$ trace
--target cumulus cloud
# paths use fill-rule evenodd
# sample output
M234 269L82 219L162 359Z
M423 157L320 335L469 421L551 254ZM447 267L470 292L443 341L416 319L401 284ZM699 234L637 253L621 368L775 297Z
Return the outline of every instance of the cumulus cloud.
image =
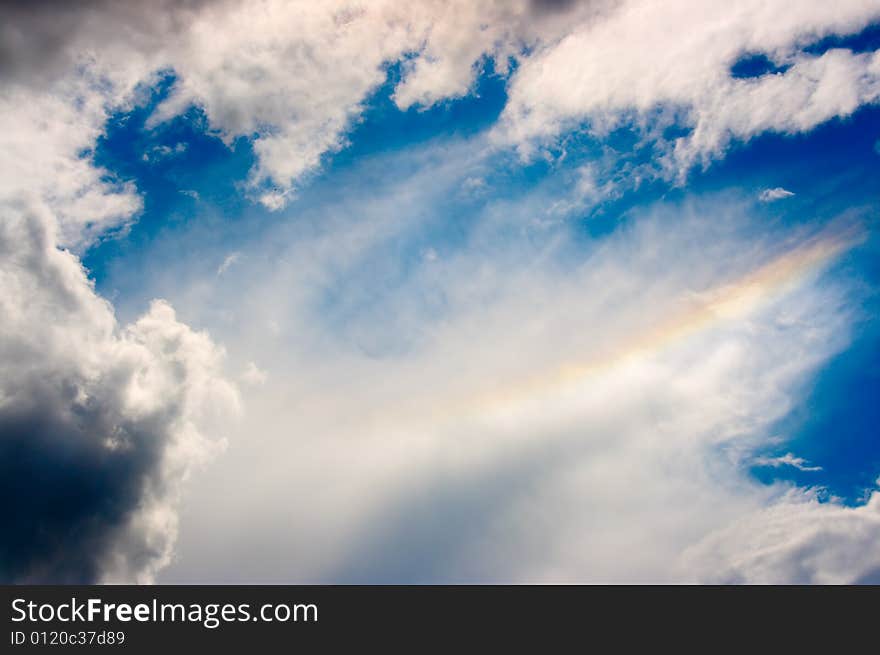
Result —
M268 0L209 10L195 23L187 37L171 48L167 59L179 77L171 96L159 109L155 121L174 115L193 103L203 106L212 124L229 140L239 136L253 136L258 163L249 180L259 200L269 209L279 209L289 202L295 182L318 167L323 156L345 146L345 133L360 114L366 97L386 80L387 66L400 62L403 77L392 95L401 110L467 94L484 57L492 57L502 73L524 43L561 32L565 22L556 12L536 12L529 2L426 2L405 4L381 2L358 5L346 2L296 3ZM594 15L596 2L570 9L579 16Z
M0 352L0 431L3 543L0 547L0 577L7 582L89 583L99 581L151 581L157 570L169 562L176 533L175 505L180 485L194 465L217 447L218 418L237 414L237 391L221 377L221 352L208 337L180 323L168 303L156 300L145 315L129 326L118 327L109 304L96 295L76 257L56 247L54 219L39 202L3 203L0 224Z
M0 119L5 127L0 137L0 347L0 447L2 455L4 541L0 555L0 578L14 582L147 582L170 560L176 535L176 501L182 481L221 442L222 424L215 417L237 414L238 401L236 389L221 376L222 352L208 337L179 322L169 304L156 300L145 315L128 326L117 325L112 306L97 295L77 256L109 231L124 229L137 215L142 203L137 189L94 164L90 154L110 112L130 106L140 82L149 82L151 65L134 54L178 19L171 17L200 3L165 3L170 12L140 16L135 3L94 2L72 6L68 3L3 3L0 25Z
M132 184L122 180L114 181L107 171L93 165L88 156L107 118L104 93L93 90L91 80L80 79L59 84L52 93L43 93L13 86L5 87L0 94L0 121L4 126L0 139L0 199L11 200L23 190L38 196L50 207L58 227L58 239L63 245L80 250L111 228L119 228L132 220L141 206L140 196Z
M358 5L345 0L323 3L272 0L162 1L162 5L94 0L74 10L68 3L46 3L36 8L14 3L3 10L3 76L17 87L42 88L84 70L101 82L99 97L104 103L117 103L158 72L172 70L177 79L169 98L160 106L151 124L157 124L195 104L204 108L212 126L228 143L241 136L253 139L258 161L250 176L251 194L270 209L282 209L294 195L295 183L318 167L323 156L345 146L345 133L361 113L365 98L386 80L388 66L400 64L403 76L393 95L398 107L425 106L467 93L485 58L493 58L498 72L507 72L509 60L527 46L563 35L572 20L587 21L600 14L613 3L602 1L575 3L554 8L524 0L513 2L420 2L403 5L392 0Z

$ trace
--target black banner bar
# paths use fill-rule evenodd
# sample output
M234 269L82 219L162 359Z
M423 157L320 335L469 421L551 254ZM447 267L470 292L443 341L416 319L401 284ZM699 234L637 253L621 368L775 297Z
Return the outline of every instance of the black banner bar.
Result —
M352 644L375 647L408 647L417 652L431 645L467 651L477 637L496 643L529 644L544 652L556 652L565 643L597 646L609 638L617 649L646 643L681 644L700 641L708 631L718 645L763 646L774 640L790 647L800 639L813 644L839 621L845 631L835 628L833 644L840 647L863 632L869 640L878 614L878 587L613 587L591 586L442 586L427 587L303 586L2 586L6 630L0 653L88 650L141 652L222 650L316 648L325 653Z

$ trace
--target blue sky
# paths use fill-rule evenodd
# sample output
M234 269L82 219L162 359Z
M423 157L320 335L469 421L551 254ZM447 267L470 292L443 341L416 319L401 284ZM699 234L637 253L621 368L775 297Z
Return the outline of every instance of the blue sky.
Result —
M5 510L33 539L2 552L2 578L29 581L237 582L859 582L880 568L874 535L879 535L880 257L880 4L869 0L802 4L747 2L735 13L723 3L668 3L469 3L319 7L266 0L220 0L187 7L169 0L159 9L15 10L8 38L40 31L58 46L42 54L15 45L0 109L7 122L0 242L9 325L0 334L7 386L0 387L0 434L5 455L24 449L52 480L52 463L76 454L83 478L59 472L30 510ZM83 499L63 514L39 514L55 493ZM11 475L7 495L24 493L27 472ZM679 42L666 23L686 26L691 38Z

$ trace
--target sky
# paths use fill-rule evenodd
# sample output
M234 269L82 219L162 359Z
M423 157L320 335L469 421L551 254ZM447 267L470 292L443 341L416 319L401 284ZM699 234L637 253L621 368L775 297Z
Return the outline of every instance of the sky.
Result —
M575 0L304 2L272 0L49 1L4 3L0 9L0 318L0 581L18 583L880 583L880 372L880 2Z

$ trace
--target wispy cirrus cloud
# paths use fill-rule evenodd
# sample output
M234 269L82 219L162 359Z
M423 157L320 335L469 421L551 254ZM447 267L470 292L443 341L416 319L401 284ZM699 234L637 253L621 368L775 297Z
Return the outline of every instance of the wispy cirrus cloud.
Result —
M263 258L243 258L237 273L238 290L223 287L222 305L247 307L247 320L227 322L222 340L258 362L272 357L272 378L256 392L243 391L250 410L231 454L206 473L185 518L199 526L182 537L179 563L168 569L165 580L305 580L317 582L677 581L709 579L714 571L679 557L734 521L746 521L785 501L789 485L763 486L748 476L754 453L775 442L775 422L799 403L803 382L849 341L846 285L823 278L823 271L862 237L842 224L816 234L780 233L761 236L748 201L714 196L692 204L644 209L630 224L586 253L576 248L566 222L527 234L519 229L549 207L541 187L510 202L494 197L469 217L464 242L452 249L440 239L431 246L443 255L403 262L390 256L443 218L432 198L447 196L480 169L466 146L416 154L389 167L387 156L352 174L336 202L299 214L251 245ZM252 529L245 535L199 517L220 498L231 513L247 512ZM214 542L243 553L259 547L264 556L231 574ZM230 495L222 483L235 471L247 492ZM275 499L308 495L318 501L281 507ZM260 484L234 463L247 453ZM855 580L870 557L867 552L847 571ZM245 434L261 434L261 443L245 446ZM731 567L735 552L716 566ZM273 303L252 296L255 288ZM638 544L653 543L650 555Z

